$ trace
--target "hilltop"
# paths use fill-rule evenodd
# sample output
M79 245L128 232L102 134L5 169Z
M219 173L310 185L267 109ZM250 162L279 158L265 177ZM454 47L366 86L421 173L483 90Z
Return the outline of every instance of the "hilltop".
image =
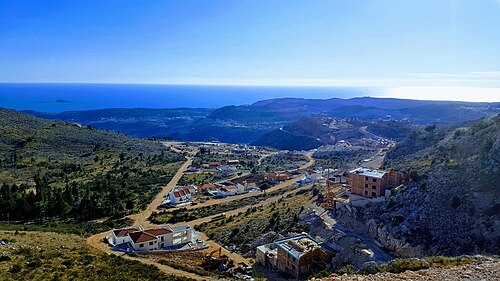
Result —
M0 220L9 221L17 221L55 219L70 219L80 221L112 216L118 217L144 207L156 193L160 186L167 183L183 158L157 141L137 139L122 134L95 129L89 126L83 126L70 122L45 120L11 110L0 109Z
M364 225L349 223L349 217L346 213L341 216L345 222L356 228L361 228L383 243L386 247L400 255L441 255L482 254L498 254L500 242L500 190L498 184L500 180L500 115L491 117L452 128L439 128L430 125L423 130L416 131L387 154L385 167L407 171L411 177L407 187L395 193L390 200L379 204L372 205L359 211L357 217Z

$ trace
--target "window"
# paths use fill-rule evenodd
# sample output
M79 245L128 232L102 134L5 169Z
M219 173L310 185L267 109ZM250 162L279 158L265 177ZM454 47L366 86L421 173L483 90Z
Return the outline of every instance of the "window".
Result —
M369 178L365 176L365 181L369 181Z
M372 185L372 189L376 189L376 185Z
M372 192L372 197L376 197L377 196L375 192Z
M367 195L368 195L368 191L365 191L364 194Z
M144 244L142 243L138 246L140 247L144 247Z
M164 241L164 236L162 236L161 239L161 241Z
M365 184L365 188L368 188L368 184Z
M375 178L372 179L373 182L377 182L377 179Z
M150 244L148 245L153 245L155 243L152 241L148 243Z

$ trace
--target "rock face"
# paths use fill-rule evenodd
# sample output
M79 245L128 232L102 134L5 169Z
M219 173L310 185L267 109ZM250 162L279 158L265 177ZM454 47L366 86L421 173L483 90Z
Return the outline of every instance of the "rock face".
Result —
M389 153L385 164L387 168L394 168L407 171L411 177L407 187L394 194L385 202L369 205L352 213L340 212L339 218L341 222L356 229L362 229L400 257L414 257L439 255L454 256L466 254L498 254L500 245L500 116L496 116L470 124L466 127L438 131L434 128L414 134ZM353 222L353 216L357 222Z
M459 280L489 280L493 281L500 280L500 262L486 262L479 264L474 264L443 269L438 269L434 268L416 271L408 271L396 274L394 273L378 273L370 275L362 275L358 274L337 276L335 275L322 279L313 279L311 280L334 281L338 280L347 281L360 281L365 280L376 281L381 280L385 281L398 280L424 280L428 281Z

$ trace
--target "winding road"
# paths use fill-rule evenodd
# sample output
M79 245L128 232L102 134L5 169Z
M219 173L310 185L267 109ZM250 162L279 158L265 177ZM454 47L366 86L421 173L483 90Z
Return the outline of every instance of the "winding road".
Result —
M176 187L183 174L192 163L194 156L198 150L188 152L185 163L184 162L170 181L157 195L143 212L127 216L134 221L134 225L141 225L145 227L151 227L155 226L148 221L149 217L163 201L165 196ZM115 252L104 242L106 237L111 231L99 233L87 238L87 244L106 253L118 255L124 258L140 261L142 263L154 265L159 268L162 272L194 279L197 280L209 280L213 278L202 276L176 269L166 265L163 265L151 259L131 257L120 252ZM230 252L214 241L209 239L204 233L199 232L200 238L208 244L212 250L221 248L223 254L234 260L235 264L242 262L249 263L249 259L245 258L237 253ZM225 215L230 215L245 211L251 207L272 203L287 195L297 191L309 188L311 185L304 186L267 199L257 204L246 206L226 212ZM247 194L240 196L234 196L223 199L196 205L190 207L200 207L214 205L257 195L261 194L256 192ZM303 176L300 175L270 188L268 192L282 189L291 185ZM312 166L315 162L311 155L315 152L311 151L306 154L308 161L298 169L305 170ZM210 219L212 216L191 221L180 224L188 224L192 227ZM179 153L184 152L170 145L171 149Z

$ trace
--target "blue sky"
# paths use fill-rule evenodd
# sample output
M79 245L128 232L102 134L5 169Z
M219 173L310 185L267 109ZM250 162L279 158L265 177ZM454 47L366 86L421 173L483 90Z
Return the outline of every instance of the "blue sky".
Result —
M500 0L404 0L254 1L189 1L185 0L173 1L83 1L6 1L0 0L0 82L65 82L270 85L353 86L388 88L386 94L390 96L443 99L500 100Z

